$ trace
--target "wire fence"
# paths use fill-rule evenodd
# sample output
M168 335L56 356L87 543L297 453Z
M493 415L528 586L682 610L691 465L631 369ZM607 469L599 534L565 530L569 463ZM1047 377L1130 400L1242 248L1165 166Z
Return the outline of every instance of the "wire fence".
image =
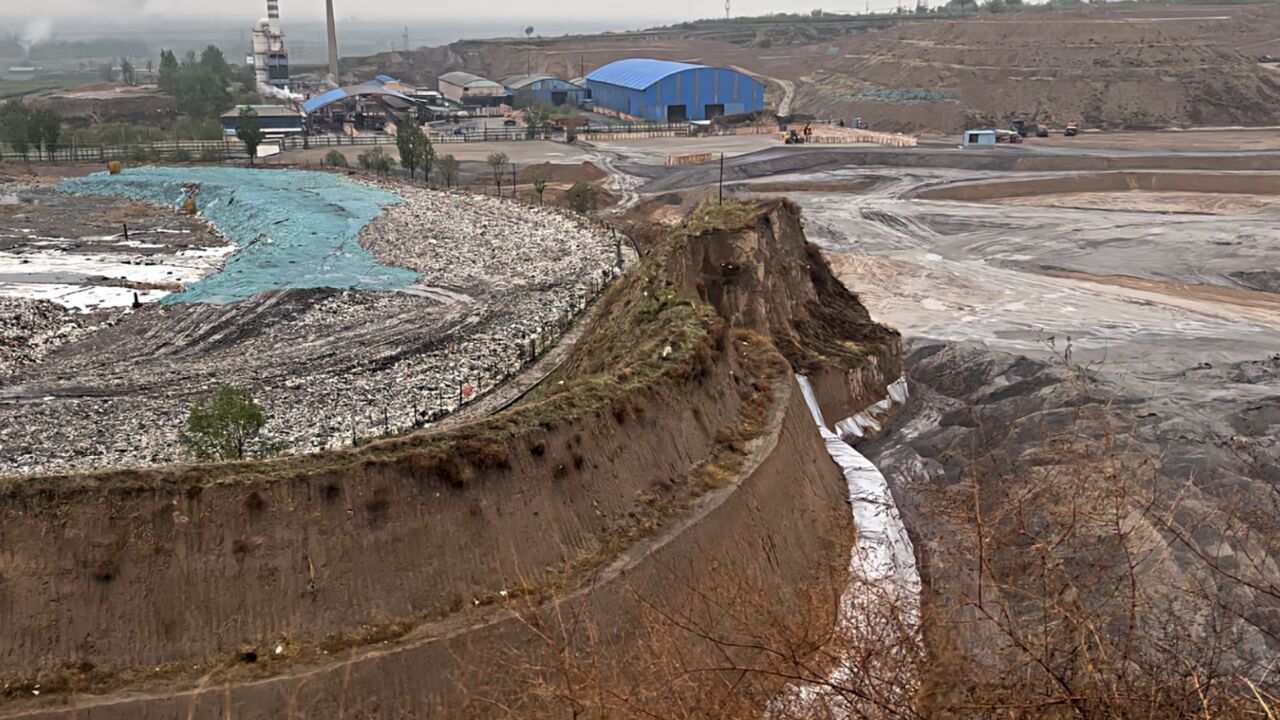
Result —
M19 153L11 147L0 146L0 160L15 162L60 163L104 163L116 160L124 162L205 162L244 161L249 157L242 143L229 137L221 140L182 140L111 144L60 144L30 149L25 153ZM626 123L622 124L586 124L576 127L549 125L534 127L487 127L459 126L446 130L428 129L433 143L441 144L546 140L566 141L574 137L586 139L619 139L691 136L695 127L686 123ZM260 148L276 147L281 152L318 148L367 147L395 145L395 136L380 134L358 135L293 135L265 140Z
M194 141L168 141L107 145L59 144L30 149L25 153L20 153L8 146L0 146L0 160L15 162L69 163L103 163L115 160L137 162L171 161L178 162L220 162L228 160L244 160L249 157L242 143L224 140Z

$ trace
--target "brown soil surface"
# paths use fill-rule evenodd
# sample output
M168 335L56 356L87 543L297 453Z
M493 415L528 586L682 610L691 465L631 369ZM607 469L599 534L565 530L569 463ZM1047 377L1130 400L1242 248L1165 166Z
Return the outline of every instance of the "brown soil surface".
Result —
M1125 150L1183 152L1216 152L1271 151L1280 150L1280 128L1222 128L1218 129L1188 130L1086 132L1075 137L1067 137L1057 134L1044 138L1028 138L1028 142L1035 145L1068 148L1099 148Z
M1086 281L1134 292L1133 297L1140 298L1144 295L1154 295L1159 297L1159 301L1167 304L1217 315L1231 319L1244 318L1280 327L1280 294L1213 285L1155 280L1125 275L1098 275L1078 271L1056 270L1044 270L1044 274L1054 277Z
M521 182L530 182L539 175L551 183L561 183L572 184L578 182L597 183L608 177L605 172L590 162L585 161L576 165L545 162L526 166L519 169L518 176Z
M1182 192L1136 192L1092 192L1064 193L996 199L989 202L1013 206L1038 206L1098 210L1142 212L1168 212L1225 215L1259 213L1280 206L1280 197L1272 195L1242 194L1213 194Z
M1150 194L1172 194L1183 197L1206 196L1200 202L1214 203L1221 196L1254 198L1280 196L1280 174L1236 172L1130 172L1085 173L1024 179L958 183L923 189L915 193L915 197L928 200L989 201L1026 205L1063 205L1057 202L1042 202L1047 197L1081 194L1089 196L1122 195L1129 193Z

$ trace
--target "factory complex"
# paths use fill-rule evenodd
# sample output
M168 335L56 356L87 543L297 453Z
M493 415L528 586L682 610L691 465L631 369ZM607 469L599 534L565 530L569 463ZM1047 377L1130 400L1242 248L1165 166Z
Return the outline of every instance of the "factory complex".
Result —
M673 123L700 122L763 111L765 88L758 80L736 69L647 58L631 58L609 62L576 79L563 79L547 73L526 73L492 79L460 67L438 75L434 87L419 87L384 74L354 84L340 85L337 58L337 38L331 0L326 1L329 55L328 74L315 88L291 78L289 55L280 21L278 0L267 0L267 15L253 26L251 53L245 58L257 81L259 95L281 101L273 105L239 105L220 117L225 134L234 137L242 111L256 114L268 139L296 135L356 135L392 132L403 122L458 124L480 118L503 118L506 126L519 124L513 118L535 106L558 109L557 124L573 124L563 116L587 112L599 123Z

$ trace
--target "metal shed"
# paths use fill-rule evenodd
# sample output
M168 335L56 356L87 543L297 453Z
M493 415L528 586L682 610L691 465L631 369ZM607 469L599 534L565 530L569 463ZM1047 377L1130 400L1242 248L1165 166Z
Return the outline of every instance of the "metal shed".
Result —
M550 75L536 74L534 75L515 75L502 79L501 84L514 96L514 106L518 108L527 106L531 98L555 105L567 105L578 106L588 95L588 91L584 88Z
M732 115L760 111L764 106L764 86L753 78L736 70L655 59L626 59L610 63L589 73L586 79L592 98L598 106L631 116L657 122L680 122L694 120L708 120L721 115Z
M963 133L962 140L963 147L994 147L996 144L996 134L994 130L968 130Z
M438 80L439 91L445 97L459 104L473 106L490 106L510 103L510 93L500 84L471 73L460 71L453 71L440 76Z

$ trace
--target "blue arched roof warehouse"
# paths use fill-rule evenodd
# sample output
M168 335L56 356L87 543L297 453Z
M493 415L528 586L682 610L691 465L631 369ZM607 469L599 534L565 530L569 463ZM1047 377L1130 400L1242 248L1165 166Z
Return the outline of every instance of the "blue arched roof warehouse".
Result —
M589 73L585 79L597 106L656 122L675 122L687 120L706 120L722 115L733 115L764 110L764 86L753 78L736 70L670 61L650 59L626 59L610 63Z

